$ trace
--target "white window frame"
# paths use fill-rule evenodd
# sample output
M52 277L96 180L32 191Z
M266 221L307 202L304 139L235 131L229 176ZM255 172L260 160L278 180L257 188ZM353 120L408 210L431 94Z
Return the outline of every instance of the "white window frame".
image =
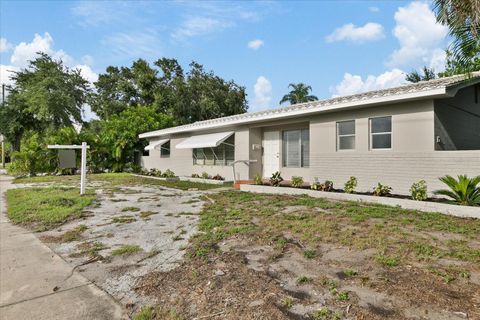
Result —
M355 151L356 149L356 121L355 119L352 119L348 120L336 121L336 134L337 138L336 141L337 143L336 150L342 152L348 152ZM350 122L353 121L354 125L354 134L348 134L340 135L339 132L339 124L342 123L346 122ZM343 137L351 137L353 136L354 138L354 148L350 149L340 149L340 138Z
M390 115L387 115L383 116L378 116L369 118L369 150L372 151L385 151L392 150L393 148L393 117ZM372 133L372 119L376 119L379 118L390 118L391 127L391 131ZM373 148L373 138L372 140L373 135L384 135L386 134L390 134L390 148Z
M307 166L303 165L304 163L303 151L302 144L302 131L307 130L309 134L309 145L310 143L310 128L300 128L298 129L293 129L283 130L281 134L281 136L282 142L281 140L282 149L281 156L282 154L281 163L281 167L284 168L309 168L310 166L310 149L309 147L308 157L308 161L309 165ZM290 131L299 131L300 135L299 136L298 145L299 143L300 161L299 166L287 166L285 161L286 161L284 134L285 132L289 132Z

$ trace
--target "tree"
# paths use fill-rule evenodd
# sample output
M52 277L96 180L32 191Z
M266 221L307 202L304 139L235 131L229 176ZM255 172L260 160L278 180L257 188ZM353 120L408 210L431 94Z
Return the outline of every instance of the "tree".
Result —
M451 55L450 66L454 66L451 69L447 63L447 74L456 73L464 73L479 70L480 63L478 62L480 49L480 1L476 0L434 0L434 8L436 12L437 20L442 24L448 26L450 35L454 38L449 50Z
M423 74L422 74L415 70L410 73L406 75L406 80L410 82L414 83L422 81L426 81L431 80L436 78L436 75L433 68L429 68L425 65L422 70Z
M169 127L173 125L173 121L170 116L157 112L154 107L139 106L128 108L119 114L111 116L108 120L95 121L92 125L86 127L81 133L82 137L86 139L91 145L91 149L93 164L101 169L111 169L115 171L122 171L127 164L134 163L136 151L141 151L145 146L146 142L138 138L139 134L145 132Z
M309 102L319 100L316 96L308 94L312 91L312 87L303 83L293 84L295 83L290 83L288 87L293 89L288 93L289 94L284 95L280 102L280 104L285 103L283 102L288 102L293 105L293 104Z
M237 85L232 81L227 81L217 76L212 72L205 72L201 65L192 61L190 65L190 71L185 75L182 68L175 59L162 58L154 62L153 67L143 60L138 60L129 68L108 67L106 73L99 76L99 80L95 84L97 91L91 95L89 100L93 111L97 113L101 119L107 119L131 107L142 105L148 105L153 107L160 113L172 115L175 119L175 124L179 125L224 116L232 115L246 112L247 108L245 88Z
M82 123L82 111L89 90L88 81L83 78L77 69L72 70L64 66L62 61L56 61L46 54L39 52L37 58L29 63L28 67L17 72L11 77L14 83L9 89L10 93L7 98L6 105L1 112L0 122L3 132L12 145L15 151L20 150L20 142L23 134L28 130L40 131L49 128L57 129L78 123Z

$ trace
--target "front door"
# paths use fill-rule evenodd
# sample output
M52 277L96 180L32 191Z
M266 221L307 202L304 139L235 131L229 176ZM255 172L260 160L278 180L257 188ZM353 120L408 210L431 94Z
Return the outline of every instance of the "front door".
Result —
M273 173L279 171L280 167L280 131L268 131L264 132L263 145L264 152L263 155L263 178L270 178Z

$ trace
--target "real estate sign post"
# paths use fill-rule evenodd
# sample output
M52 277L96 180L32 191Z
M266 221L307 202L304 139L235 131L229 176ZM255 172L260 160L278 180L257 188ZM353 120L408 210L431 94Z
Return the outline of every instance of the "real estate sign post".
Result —
M86 169L87 171L86 162L86 152L89 147L86 142L82 142L82 145L48 145L48 149L81 149L81 163L80 172L81 176L80 185L80 195L84 195L85 193L86 181Z

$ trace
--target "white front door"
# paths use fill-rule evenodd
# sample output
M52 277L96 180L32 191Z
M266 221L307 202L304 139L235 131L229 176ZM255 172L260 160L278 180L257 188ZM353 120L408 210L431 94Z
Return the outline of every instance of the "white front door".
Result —
M263 153L263 178L270 178L273 173L279 171L280 167L280 131L268 131L264 132L263 143L264 152Z

